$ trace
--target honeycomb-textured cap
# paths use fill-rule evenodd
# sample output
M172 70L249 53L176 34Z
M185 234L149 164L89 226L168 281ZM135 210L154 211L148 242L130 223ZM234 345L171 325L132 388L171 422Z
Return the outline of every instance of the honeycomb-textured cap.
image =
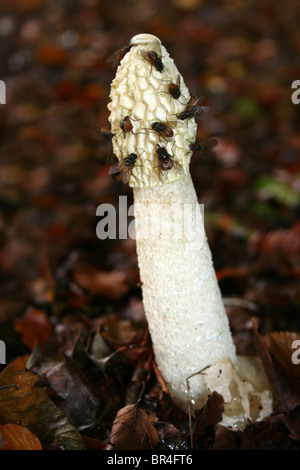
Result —
M129 175L129 186L134 187L151 187L178 180L185 174L189 172L189 164L192 153L189 147L191 143L195 141L197 126L194 119L182 120L178 119L177 115L185 110L190 97L189 92L173 61L159 39L150 34L140 34L133 37L130 42L131 48L124 56L117 70L116 76L112 83L110 96L111 100L109 104L111 129L115 135L112 141L114 153L120 162L119 166L120 174ZM137 157L133 165L126 159L133 152ZM172 83L177 89L176 97L171 94L169 88Z

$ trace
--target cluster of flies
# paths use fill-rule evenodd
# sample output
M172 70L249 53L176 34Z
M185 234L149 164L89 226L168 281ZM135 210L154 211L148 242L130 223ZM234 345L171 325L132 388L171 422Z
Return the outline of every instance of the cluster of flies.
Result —
M135 165L138 158L137 153L132 153L112 166L108 171L116 180L121 180L126 184L129 180L131 171ZM191 97L185 105L185 109L176 115L177 119L184 121L206 114L209 110L209 107L200 105L200 97ZM178 162L175 162L174 158L163 145L157 144L156 151L160 168L163 172L171 170L175 165L180 166ZM170 122L154 122L151 126L151 130L157 133L160 138L168 139L173 137L173 129L176 125L176 121ZM217 139L212 139L204 143L197 139L189 145L190 150L195 154L209 153L217 144ZM152 65L158 72L162 73L165 67L160 56L154 51L147 51L141 50L142 57ZM107 60L115 66L118 65L131 48L131 45L128 45L117 51ZM171 98L177 100L181 97L180 80L179 74L175 83L169 83L167 92ZM127 133L133 132L133 120L130 116L126 116L120 121L119 125L125 139ZM109 127L97 128L98 133L106 140L111 141L116 135Z

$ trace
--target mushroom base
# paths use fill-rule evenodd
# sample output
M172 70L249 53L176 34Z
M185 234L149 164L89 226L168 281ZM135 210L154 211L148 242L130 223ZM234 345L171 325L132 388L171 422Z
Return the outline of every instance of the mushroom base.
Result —
M231 361L214 364L203 371L195 374L187 380L188 385L182 386L181 390L174 390L171 392L187 411L189 408L192 412L201 409L206 403L210 395L215 391L222 395L224 403L221 425L240 431L251 423L262 420L272 413L272 396L266 375L259 359L255 357L238 356L235 368Z

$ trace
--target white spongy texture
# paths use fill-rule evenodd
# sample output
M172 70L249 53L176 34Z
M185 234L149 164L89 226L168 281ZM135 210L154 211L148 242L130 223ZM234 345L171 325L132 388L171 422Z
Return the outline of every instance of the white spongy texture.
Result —
M189 164L191 156L190 144L195 141L196 133L196 124L193 118L186 121L177 120L176 114L183 112L190 97L189 92L173 61L164 47L154 36L148 35L150 42L144 40L140 34L130 50L123 58L117 70L116 76L112 83L110 96L111 100L109 104L111 129L115 136L112 141L114 154L121 162L131 153L136 153L138 158L130 176L129 185L133 187L149 187L159 185L180 179L183 175L189 171ZM157 144L164 147L171 156L174 163L173 169L166 171L161 171L156 150ZM170 123L174 134L172 138L166 139L151 129L151 124L160 121ZM164 67L162 72L157 71L155 66L143 57L143 51L154 51L161 59ZM181 94L179 99L174 99L168 91L169 84L177 82L178 74L180 78L180 88ZM134 128L124 135L120 128L120 123L128 115Z
M134 189L137 252L143 291L143 300L155 352L156 360L163 375L173 390L181 390L186 387L185 378L211 364L229 359L235 362L235 351L225 310L223 304L203 226L202 215L190 174L186 174L181 180L156 188ZM173 236L173 228L175 220L185 219L183 236ZM149 232L145 219L146 215L156 233Z
M246 378L239 376L237 372L238 360L212 261L211 254L204 231L203 216L190 174L186 174L182 179L160 187L134 189L134 201L138 260L142 285L144 307L154 348L156 362L172 394L185 406L189 397L196 409L202 408L213 391L220 393L225 401L224 424L240 429L255 417L260 420L271 412L271 399L269 390L260 386L262 381L252 376L254 385ZM189 394L188 398L187 378L191 376ZM257 367L254 374L262 373L261 368ZM203 369L207 368L204 374L197 374ZM184 228L180 235L179 225ZM257 381L259 389L254 388ZM178 225L178 220L184 221Z

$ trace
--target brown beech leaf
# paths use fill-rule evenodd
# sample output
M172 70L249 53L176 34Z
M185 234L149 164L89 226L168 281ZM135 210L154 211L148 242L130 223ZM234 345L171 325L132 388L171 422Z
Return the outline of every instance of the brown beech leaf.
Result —
M210 449L215 450L296 450L297 448L295 444L289 438L287 429L281 421L281 417L272 418L268 418L262 422L258 422L249 426L242 432L236 432L222 426L219 426L216 431L214 440Z
M44 345L50 338L52 334L52 327L50 322L46 314L41 310L34 308L29 308L24 315L16 319L14 322L15 329L21 334L22 342L26 345L31 349L33 349L36 343L42 349L44 349Z
M68 58L66 51L62 48L58 46L52 45L48 45L50 46L44 46L37 49L36 54L36 58L37 62L42 64L49 65L64 65L66 62Z
M298 362L300 338L299 334L292 332L273 332L263 336L259 335L257 320L253 318L252 320L254 328L255 338L258 349L258 353L262 361L272 389L274 401L274 411L277 413L286 413L288 414L300 405L300 371Z
M250 272L250 268L247 266L240 266L238 267L231 267L225 268L217 272L217 278L219 282L227 278L236 277L238 278L248 276Z
M256 346L257 352L261 360L268 378L272 392L274 405L273 404L273 408L275 412L282 412L286 411L286 407L284 403L280 381L276 372L274 368L272 357L264 337L259 334L258 329L258 321L254 316L252 319L254 335L254 342Z
M108 445L106 446L106 450L154 450L158 443L158 439L156 431L147 414L136 405L128 405L121 409L117 414L112 427Z
M147 377L147 373L145 365L145 361L140 361L134 369L133 374L127 388L124 400L124 405L128 405L136 403L143 388Z
M200 441L205 438L206 432L211 430L215 425L221 421L224 402L223 396L214 391L208 399L206 405L202 409L196 419L196 421L193 436L193 441L196 449L200 445Z
M231 431L231 430L222 426L218 426L216 430L214 440L213 440L211 449L216 450L238 450L239 448L239 442L240 444L239 437L240 433L235 431Z
M105 341L111 348L116 349L123 348L121 353L122 357L126 357L130 361L139 361L148 358L152 350L152 346L149 331L144 329L144 325L138 325L127 319L120 319L118 315L112 314L101 319L101 335Z
M300 382L300 376L299 359L298 357L298 362L293 361L293 356L296 349L300 350L300 334L293 332L271 332L265 336L265 340L271 354L274 359L278 365L278 370L280 367L280 372L288 378L293 379L298 379ZM293 345L297 343L298 341L297 348ZM296 359L297 354L295 354ZM300 355L298 352L298 356Z
M80 287L93 294L97 294L112 299L118 299L128 292L128 287L125 274L118 271L102 271L88 264L81 264L76 267L72 275L73 279Z
M83 438L87 447L87 450L103 450L105 447L106 446L104 442L100 441L99 439L93 438L87 436L83 436Z
M288 431L280 419L280 417L276 417L273 419L272 417L259 423L255 423L247 427L245 431L240 434L240 450L291 450L295 449L295 445L289 438Z
M292 227L288 229L278 229L259 236L254 240L253 245L253 249L259 252L269 253L276 254L276 255L280 254L284 256L289 259L292 259L299 254L300 246L300 223L297 223Z
M31 432L26 428L26 427L11 423L10 424L0 425L0 450L42 450L42 446L38 438Z
M298 441L298 445L300 442L300 405L293 410L293 411L286 415L284 415L282 419L284 423L288 429L290 434L289 435L290 438L296 441Z
M79 432L76 428L72 426L66 417L55 405L47 394L46 389L40 386L40 380L36 375L29 371L19 370L11 362L0 375L0 405L12 422L17 423L29 429L41 442L43 446L55 445L59 448L67 450L84 450L86 446Z
M300 406L300 371L299 364L293 361L293 355L297 356L297 349L299 350L300 344L300 335L292 332L272 332L265 336L265 341L270 352L275 370L279 378L282 391L288 411L290 412L297 407ZM298 344L297 348L292 345L299 343Z

